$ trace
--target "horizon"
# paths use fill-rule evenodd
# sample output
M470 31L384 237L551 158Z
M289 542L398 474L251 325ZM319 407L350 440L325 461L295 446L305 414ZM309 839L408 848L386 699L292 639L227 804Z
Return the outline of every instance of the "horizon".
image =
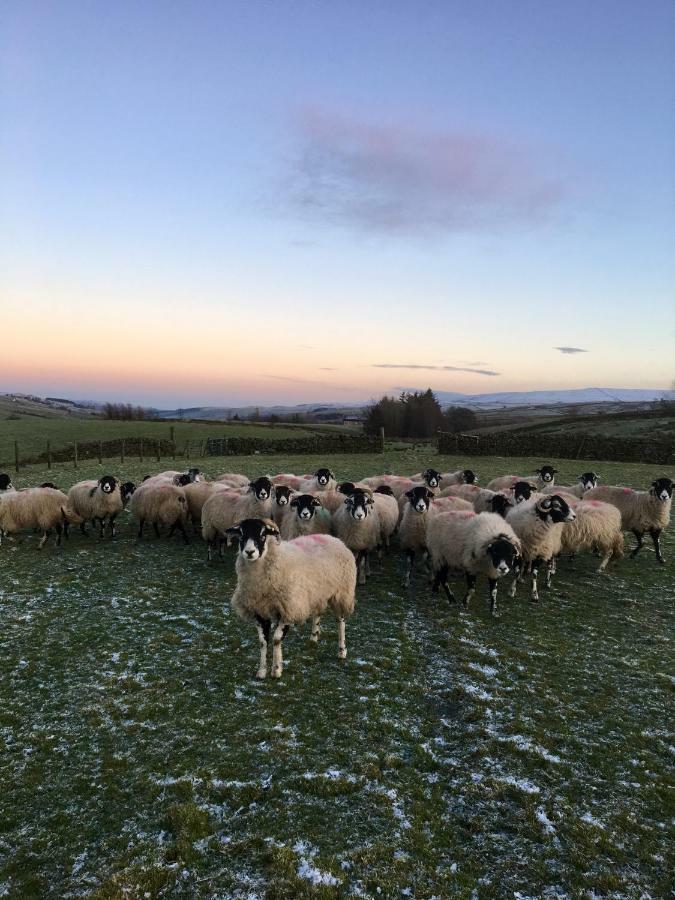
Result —
M0 62L2 245L3 354L0 363L0 392L125 401L160 408L368 402L423 377L435 392L477 394L588 388L669 390L672 378L675 199L675 6L661 0L642 10L625 0L544 8L533 0L508 8L432 0L422 10L405 3L326 7L303 0L271 6L258 0L181 8L65 2L56 8L12 0L3 9Z

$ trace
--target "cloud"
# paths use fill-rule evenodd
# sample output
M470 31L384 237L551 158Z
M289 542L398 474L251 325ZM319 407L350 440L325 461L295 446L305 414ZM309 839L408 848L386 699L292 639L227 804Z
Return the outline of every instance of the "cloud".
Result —
M485 366L490 364L483 361L469 361L462 360L458 361L463 365L472 366Z
M405 369L424 370L443 371L466 372L488 376L500 376L500 372L490 370L466 367L461 367L446 365L399 364L373 364L372 367L386 369Z
M319 367L319 370L324 371L337 371L337 369L332 367Z
M573 347L565 346L552 347L564 354L569 354L584 353L589 352L582 348Z
M316 347L312 345L308 345L302 344L297 346L299 349L308 350L312 350L316 349Z
M298 117L295 124L299 146L290 179L292 205L306 217L388 234L448 233L537 224L548 218L564 194L561 176L548 173L542 151L532 152L511 142L485 135L456 131L426 132L407 125L385 125L309 110Z

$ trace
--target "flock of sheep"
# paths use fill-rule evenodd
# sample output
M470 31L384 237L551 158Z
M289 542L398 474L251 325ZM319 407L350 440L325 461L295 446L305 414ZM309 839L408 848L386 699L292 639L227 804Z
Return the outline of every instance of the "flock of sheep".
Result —
M207 482L197 469L147 476L138 487L109 475L75 484L66 495L50 483L17 491L6 474L0 474L0 537L26 529L41 530L40 548L53 530L58 544L70 525L78 524L84 532L88 523L114 537L116 518L128 504L138 523L138 539L149 524L159 536L163 527L171 537L178 530L187 543L189 525L208 542L208 555L237 539L237 586L231 602L238 615L257 624L260 646L259 679L267 675L268 645L273 645L272 676L282 674L282 640L290 625L313 619L311 640L318 641L321 616L330 608L338 621L338 656L346 658L345 621L354 610L356 583L365 584L373 552L382 553L396 535L406 560L405 585L410 583L417 559L423 559L434 593L442 587L450 601L456 600L448 582L451 572L465 575L467 587L463 602L467 607L479 576L487 577L492 614L496 614L498 579L513 571L512 595L527 572L531 580L531 600L538 601L538 574L543 571L549 587L559 556L592 551L601 557L598 572L623 555L623 531L633 531L637 540L632 557L642 549L644 534L650 533L658 562L663 563L659 536L670 520L673 481L658 477L646 491L599 485L595 472L582 473L576 485L555 485L556 468L544 464L534 478L511 475L500 476L481 489L471 469L443 473L431 468L412 476L376 475L357 482L337 482L329 468L320 468L312 475L281 474L253 479L238 473L227 473Z

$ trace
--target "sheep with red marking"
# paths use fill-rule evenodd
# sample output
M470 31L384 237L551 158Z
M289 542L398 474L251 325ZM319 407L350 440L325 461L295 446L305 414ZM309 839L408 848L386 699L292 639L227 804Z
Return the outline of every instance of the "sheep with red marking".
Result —
M612 504L593 499L579 499L561 490L560 495L566 500L576 515L575 520L563 528L561 544L561 554L574 554L582 552L599 552L601 559L598 572L604 571L610 560L623 558L624 552L624 543L620 511Z
M330 534L332 525L330 512L323 508L322 500L311 494L297 494L292 498L289 511L284 517L280 527L281 535L283 540L292 540L302 535L317 534Z
M329 608L338 619L338 659L347 657L345 627L346 619L354 612L357 571L353 555L341 540L329 535L315 534L282 542L278 527L269 519L246 519L229 528L229 536L238 538L239 546L236 564L237 584L231 603L234 610L242 619L255 623L258 631L260 650L259 664L256 676L261 679L267 677L267 655L270 638L273 644L272 677L281 677L283 668L282 641L290 625L304 622L311 617L313 621L311 639L318 642L321 618Z
M346 497L342 505L332 516L333 533L355 554L360 584L365 584L366 576L369 572L369 554L378 547L380 540L380 523L372 493L368 490L356 489Z
M541 493L548 494L562 492L573 495L580 499L590 490L598 486L599 477L596 473L588 471L580 475L577 483L573 485L558 486L554 485L550 485L542 488Z
M208 544L208 560L212 558L212 550L218 543L221 550L223 541L229 542L227 535L228 529L237 522L249 518L260 518L271 519L273 511L272 491L273 487L271 480L265 475L250 482L246 493L231 488L213 494L205 503L202 509L202 536Z
M496 491L512 489L515 484L520 481L524 482L533 481L533 479L516 475L503 475L491 480L486 486L488 489ZM537 489L541 490L545 487L554 485L555 481L555 475L559 471L551 465L544 465L535 471L537 477L534 481Z
M335 476L331 470L327 468L318 468L310 478L306 478L301 481L298 490L304 493L313 493L329 491L335 489L337 482Z

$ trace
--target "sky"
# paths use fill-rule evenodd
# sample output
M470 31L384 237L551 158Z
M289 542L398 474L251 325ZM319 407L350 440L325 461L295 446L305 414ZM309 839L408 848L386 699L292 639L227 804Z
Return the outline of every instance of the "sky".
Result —
M475 0L229 0L225 2L6 2L0 7L0 391L173 406L359 401L415 387L472 393L595 386L669 388L675 374L675 5L669 0L567 0L563 2Z

